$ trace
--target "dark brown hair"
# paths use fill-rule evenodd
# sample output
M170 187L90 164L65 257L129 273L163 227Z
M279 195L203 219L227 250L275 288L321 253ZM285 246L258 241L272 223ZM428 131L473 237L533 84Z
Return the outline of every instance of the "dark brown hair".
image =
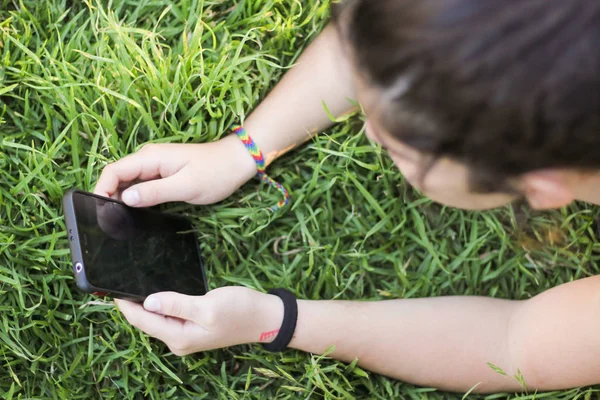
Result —
M448 156L466 163L471 169L474 188L480 191L501 190L508 179L536 169L565 167L596 170L600 168L600 1L592 0L351 0L334 6L334 18L367 80L384 91L405 78L409 83L407 90L388 100L380 123L402 142L435 157ZM407 113L425 117L431 122L422 125L423 118L406 118Z

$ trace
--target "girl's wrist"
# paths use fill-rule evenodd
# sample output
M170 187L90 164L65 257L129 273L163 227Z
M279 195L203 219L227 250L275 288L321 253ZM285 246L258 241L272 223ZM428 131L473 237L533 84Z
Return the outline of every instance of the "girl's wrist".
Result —
M252 342L259 343L270 343L276 338L283 321L284 311L283 303L279 297L273 295L261 293L256 305L257 309L255 323L256 327L253 334Z
M241 176L245 182L254 177L257 173L256 163L239 138L234 133L223 138L219 142L222 146L224 158L229 161L230 165L234 166L236 170L236 175Z

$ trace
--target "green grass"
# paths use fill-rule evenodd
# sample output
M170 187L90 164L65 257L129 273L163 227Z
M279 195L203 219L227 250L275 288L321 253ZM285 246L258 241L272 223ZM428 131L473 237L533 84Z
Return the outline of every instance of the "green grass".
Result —
M320 399L372 398L377 399L461 399L463 395L452 395L395 381L322 357L295 352L268 354L259 347L244 346L179 358L128 325L115 309L75 290L72 277L60 202L63 192L72 187L91 189L103 166L149 142L207 142L226 134L226 127L248 114L328 20L328 0L214 0L150 0L78 1L0 0L0 393L3 398L91 398ZM276 192L260 190L254 181L225 202L209 207L176 206L196 222L207 261L210 287L236 284L263 290L284 285L307 299L370 299L470 294L523 300L558 284L599 273L595 228L597 209L582 204L551 213L534 213L521 206L483 213L456 211L429 202L407 186L386 156L363 137L359 117L345 122L274 164L271 172L292 190L293 205L273 216L263 208L277 198ZM474 399L523 398L595 399L596 391L588 388L541 395L467 396Z

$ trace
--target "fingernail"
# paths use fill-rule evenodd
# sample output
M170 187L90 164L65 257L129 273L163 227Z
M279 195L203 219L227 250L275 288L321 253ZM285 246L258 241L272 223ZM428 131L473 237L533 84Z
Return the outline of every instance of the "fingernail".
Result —
M148 311L153 312L159 312L160 310L160 301L156 298L150 297L145 300L144 304L144 308Z
M123 193L122 198L125 203L129 205L133 206L137 205L140 201L139 193L137 190L133 189L132 190L128 190Z

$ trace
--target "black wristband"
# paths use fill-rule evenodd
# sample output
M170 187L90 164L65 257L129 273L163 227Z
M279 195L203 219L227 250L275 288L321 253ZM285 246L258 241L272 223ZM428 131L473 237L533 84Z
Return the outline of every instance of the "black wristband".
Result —
M282 325L277 336L273 342L269 343L264 343L262 347L271 352L279 352L283 351L287 348L293 337L296 328L298 313L297 301L295 296L289 291L285 289L273 289L268 293L277 296L282 300L284 307L284 313Z

